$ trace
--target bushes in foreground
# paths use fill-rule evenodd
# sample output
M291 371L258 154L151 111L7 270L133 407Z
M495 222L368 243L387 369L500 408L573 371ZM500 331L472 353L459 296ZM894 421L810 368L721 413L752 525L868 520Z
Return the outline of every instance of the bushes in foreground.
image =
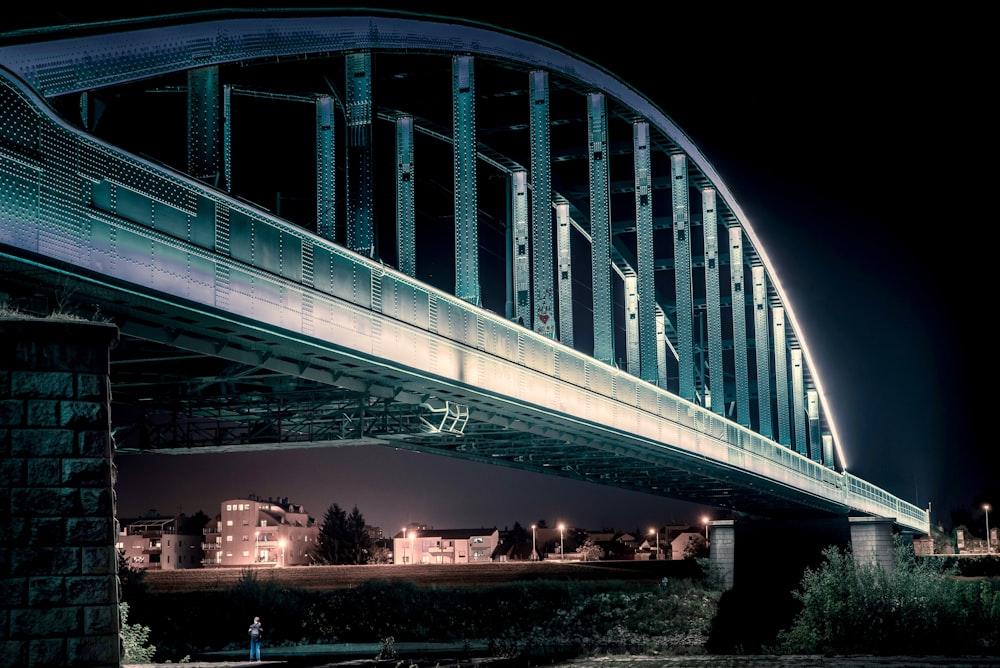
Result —
M806 571L795 597L803 605L791 628L779 633L775 652L793 654L953 655L972 654L994 654L1000 651L1000 582L985 579L973 580L959 578L948 564L939 560L914 558L912 547L897 544L894 554L894 569L887 570L874 563L860 562L849 549L827 548L822 566Z
M207 651L243 648L246 628L253 615L261 615L268 646L338 643L416 642L487 643L495 655L513 656L554 649L584 652L593 650L701 652L719 593L695 579L666 579L659 587L622 582L518 582L488 587L422 588L412 584L372 581L356 588L324 592L310 592L282 587L271 580L247 572L238 585L226 591L149 595L141 613L142 623L150 626L160 661Z

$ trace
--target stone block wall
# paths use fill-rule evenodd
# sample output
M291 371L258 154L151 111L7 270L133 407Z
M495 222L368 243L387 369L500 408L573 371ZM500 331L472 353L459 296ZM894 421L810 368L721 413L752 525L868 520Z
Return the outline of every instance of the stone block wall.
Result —
M118 339L118 328L108 324L56 319L0 318L0 609L0 666L51 667L100 667L121 665L121 650L111 438L109 414L110 389L109 370L110 351Z

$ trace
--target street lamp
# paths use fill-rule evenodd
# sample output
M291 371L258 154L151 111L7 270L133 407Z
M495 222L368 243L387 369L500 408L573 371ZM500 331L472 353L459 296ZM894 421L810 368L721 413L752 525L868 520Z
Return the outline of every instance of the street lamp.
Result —
M709 536L709 528L708 524L711 519L707 516L703 516L702 521L705 527L705 539L707 543Z
M531 525L532 533L532 549L531 560L537 560L536 543L536 530L537 528L535 524Z
M654 529L650 529L648 533L652 535L655 531L656 538L655 557L659 561L659 548L658 539L659 537L658 532Z
M280 566L284 568L284 562L285 550L286 540L283 538L279 540L280 554L281 557Z
M560 532L560 561L564 561L564 529L565 527L563 523L560 523L558 527Z
M990 535L988 517L989 511L991 508L990 504L984 504L983 507L986 513L986 532L987 550L987 554L991 554Z

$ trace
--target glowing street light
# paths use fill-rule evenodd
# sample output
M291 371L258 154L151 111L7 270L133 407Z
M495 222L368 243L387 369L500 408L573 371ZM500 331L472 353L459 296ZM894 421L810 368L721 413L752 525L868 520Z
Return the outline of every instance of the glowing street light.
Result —
M991 554L990 535L989 524L988 519L988 515L991 508L990 504L984 504L983 507L986 513L986 532L987 550L987 554Z
M563 561L564 559L564 531L565 527L563 523L560 523L558 527L560 532L560 560Z
M531 560L537 560L536 543L536 530L537 528L535 524L531 525L532 533L532 549Z
M654 529L650 529L648 534L652 535L655 531L656 539L656 544L655 551L656 559L659 560L659 545L658 540L659 536L658 532Z
M285 550L286 540L283 538L279 540L280 554L281 559L280 562L280 566L284 568L284 562Z
M708 541L709 537L709 528L708 524L711 519L707 516L703 516L702 519L705 529L705 540Z

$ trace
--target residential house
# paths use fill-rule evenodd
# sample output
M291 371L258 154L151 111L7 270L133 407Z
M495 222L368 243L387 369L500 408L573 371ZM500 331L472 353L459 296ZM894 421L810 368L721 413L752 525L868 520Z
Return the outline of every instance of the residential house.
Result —
M670 544L670 554L668 558L676 560L680 560L684 559L686 555L694 554L704 543L704 535L694 527L690 529L676 533Z
M310 553L316 543L320 527L301 505L290 504L287 498L263 498L252 495L245 499L232 499L221 502L218 519L205 528L206 565L221 566L265 566L276 567L311 564Z
M182 515L178 517L166 516L152 516L135 519L120 520L120 529L117 547L131 568L169 570L201 567L203 556L200 528L193 525L192 518Z
M499 532L497 528L459 529L438 530L425 527L405 529L395 535L393 541L393 563L398 564L446 564L489 563L499 543Z

